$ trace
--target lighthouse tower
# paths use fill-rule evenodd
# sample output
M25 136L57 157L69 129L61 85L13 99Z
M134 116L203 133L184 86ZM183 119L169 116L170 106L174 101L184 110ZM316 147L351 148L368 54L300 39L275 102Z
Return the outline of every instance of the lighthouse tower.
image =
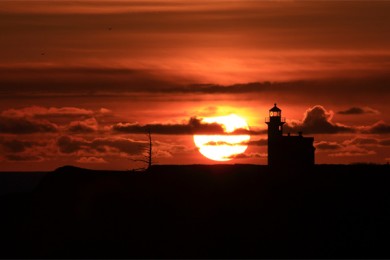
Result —
M283 126L285 123L285 118L282 117L281 110L277 107L275 102L274 106L269 111L269 117L267 117L265 121L268 126L268 165L274 168L299 167L309 167L314 165L315 161L315 149L313 145L314 139L313 137L303 137L302 132L298 132L298 135L290 135L290 133L286 136L283 135Z
M272 166L276 165L278 161L281 161L277 158L281 155L279 153L280 149L280 145L282 141L283 131L283 126L285 123L285 118L281 117L281 109L279 109L275 102L274 107L272 107L269 111L269 117L267 117L265 121L268 126L268 165Z

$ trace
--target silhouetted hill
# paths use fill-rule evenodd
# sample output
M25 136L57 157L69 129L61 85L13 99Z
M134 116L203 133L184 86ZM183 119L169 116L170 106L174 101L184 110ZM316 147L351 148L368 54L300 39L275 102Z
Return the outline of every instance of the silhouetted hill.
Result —
M85 257L102 258L114 257L137 258L354 258L367 258L390 257L388 249L390 229L390 168L386 165L322 165L302 170L297 169L271 170L267 166L247 165L189 165L185 166L164 165L153 167L146 172L95 171L66 166L45 175L32 193L9 194L1 197L1 221L3 228L0 235L3 248L0 253L1 257L54 257L77 258Z
M89 172L93 171L93 170L82 168L70 165L67 165L60 167L55 170L54 172L61 172L74 173L85 172Z

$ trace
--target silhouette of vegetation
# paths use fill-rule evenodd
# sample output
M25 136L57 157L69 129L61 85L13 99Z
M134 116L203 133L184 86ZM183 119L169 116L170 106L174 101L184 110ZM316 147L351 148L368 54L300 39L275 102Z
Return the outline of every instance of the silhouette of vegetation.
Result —
M139 168L137 169L132 169L137 171L142 170L149 170L154 162L153 157L153 147L152 136L150 128L149 128L146 135L148 140L148 142L146 146L144 146L144 149L146 153L147 154L142 157L144 158L138 159L131 159L132 161L145 163L148 166L146 167Z

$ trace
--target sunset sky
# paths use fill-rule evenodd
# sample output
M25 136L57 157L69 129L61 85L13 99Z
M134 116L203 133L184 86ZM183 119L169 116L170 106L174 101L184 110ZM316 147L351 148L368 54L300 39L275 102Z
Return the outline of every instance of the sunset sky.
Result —
M315 136L316 163L349 163L360 162L387 163L390 159L390 1L270 1L214 0L203 1L155 0L141 1L123 0L101 1L89 0L69 1L1 0L0 8L0 170L52 170L64 164L96 169L131 169L144 166L132 160L142 157L142 148L146 141L145 129L151 128L154 142L154 159L161 164L211 164L218 163L201 156L193 141L193 133L218 134L221 126L206 123L203 118L233 114L243 117L249 125L251 136L247 151L227 163L267 164L266 127L264 120L275 101L287 120L286 132L295 134L302 129L305 136Z

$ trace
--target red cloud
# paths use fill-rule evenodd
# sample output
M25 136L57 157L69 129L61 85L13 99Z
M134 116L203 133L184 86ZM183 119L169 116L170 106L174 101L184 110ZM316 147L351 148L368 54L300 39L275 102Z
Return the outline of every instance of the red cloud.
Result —
M332 122L333 111L327 111L322 105L317 105L305 111L303 121L299 122L294 122L290 123L285 126L285 130L291 132L296 132L301 131L307 133L327 134L342 133L351 132L355 132L355 128L347 126Z
M44 133L53 133L58 131L57 125L50 122L46 120L36 120L23 117L16 117L0 116L0 133L15 134L21 134Z
M102 163L106 163L108 162L104 159L99 157L95 157L91 156L93 157L82 157L76 161L80 163L94 164L99 163L99 164Z
M203 123L201 119L192 116L186 124L151 124L143 125L127 123L119 123L113 126L113 130L117 132L130 133L146 133L149 129L155 134L177 135L188 134L192 134L196 133L201 134L217 134L215 133L223 134L224 130L222 126L218 124L214 123L209 124L207 123Z

